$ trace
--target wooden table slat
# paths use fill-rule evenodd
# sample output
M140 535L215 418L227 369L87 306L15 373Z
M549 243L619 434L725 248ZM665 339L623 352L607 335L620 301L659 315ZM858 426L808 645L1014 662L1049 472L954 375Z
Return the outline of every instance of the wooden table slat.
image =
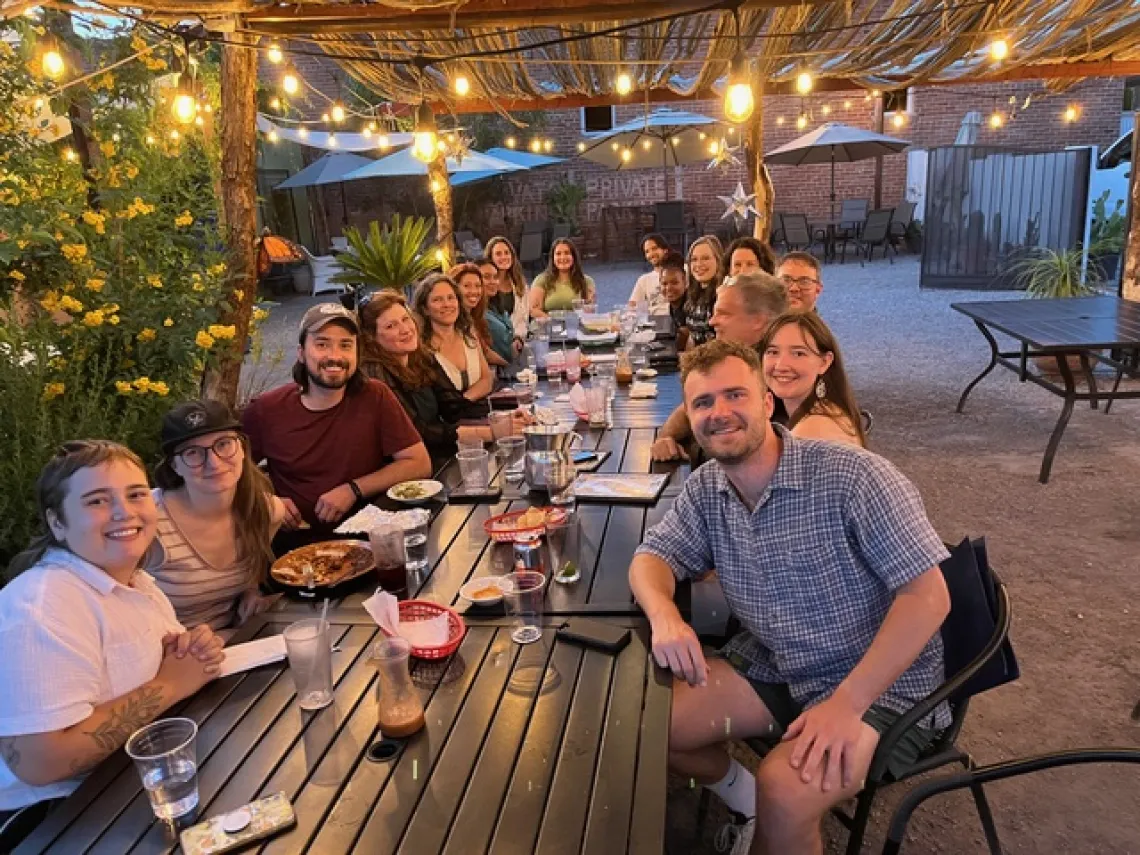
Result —
M629 849L630 855L660 855L664 850L664 840L666 801L654 793L654 784L666 781L668 776L668 743L673 679L670 673L651 664L648 669L644 701L644 713L640 724ZM648 656L647 632L641 632L636 640Z

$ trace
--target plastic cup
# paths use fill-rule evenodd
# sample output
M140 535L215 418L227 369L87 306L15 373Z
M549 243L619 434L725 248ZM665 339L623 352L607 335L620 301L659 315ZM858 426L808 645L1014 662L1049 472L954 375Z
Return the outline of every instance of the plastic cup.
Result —
M486 489L489 484L489 452L485 449L465 449L458 452L457 459L463 484L468 487L475 490Z
M525 438L518 436L510 436L499 439L496 444L498 453L503 462L504 474L508 481L521 479L524 475L525 457Z
M292 676L296 689L298 704L303 710L316 710L328 706L333 700L331 649L328 622L316 617L297 621L286 628L283 634Z
M197 724L192 720L187 718L169 718L156 721L134 732L127 741L125 749L135 764L157 818L169 822L185 815L196 809L199 802L196 751Z
M516 625L511 634L511 639L520 644L529 644L541 639L546 577L542 573L534 571L516 571L500 577L500 585L503 589L509 615L515 618Z
M589 422L590 426L605 426L607 421L608 390L604 382L597 383L587 390L586 395Z
M498 440L511 435L513 430L513 417L511 411L492 411L489 415L489 424L493 441Z

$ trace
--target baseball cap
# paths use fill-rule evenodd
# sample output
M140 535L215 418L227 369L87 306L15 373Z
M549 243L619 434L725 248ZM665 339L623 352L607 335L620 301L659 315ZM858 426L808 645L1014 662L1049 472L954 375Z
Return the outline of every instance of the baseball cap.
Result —
M232 415L227 405L219 401L209 400L195 400L177 405L164 416L161 429L161 447L164 454L168 455L180 444L190 439L210 433L229 430L242 431L241 423Z
M359 335L359 325L355 314L337 302L324 302L311 307L303 317L299 329L299 341L303 342L306 335L318 331L330 323L337 321L347 323L355 335Z

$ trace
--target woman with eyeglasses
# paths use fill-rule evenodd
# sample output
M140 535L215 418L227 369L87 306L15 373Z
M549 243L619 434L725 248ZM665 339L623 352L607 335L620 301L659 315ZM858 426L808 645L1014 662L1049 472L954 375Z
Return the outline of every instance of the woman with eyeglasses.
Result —
M180 621L187 625L205 624L218 631L232 630L273 603L276 598L261 595L260 587L274 558L271 541L283 521L299 526L302 518L291 501L276 497L268 477L255 465L239 421L233 417L225 403L203 400L179 404L163 418L161 435L162 459L155 470L156 489L152 492L158 513L157 542L162 551L150 569L160 589L168 596Z
M688 284L684 306L684 327L688 329L689 337L687 348L698 346L713 338L715 334L710 322L718 289L722 281L721 268L723 249L718 237L707 235L696 239L690 246L687 260Z

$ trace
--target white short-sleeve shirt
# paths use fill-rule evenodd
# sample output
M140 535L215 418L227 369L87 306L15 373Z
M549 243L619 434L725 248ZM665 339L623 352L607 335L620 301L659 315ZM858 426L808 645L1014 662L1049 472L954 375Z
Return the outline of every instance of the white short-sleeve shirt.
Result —
M669 316L669 304L661 288L660 281L660 275L658 270L652 270L640 276L637 280L630 297L630 302L635 303L643 301L647 303L649 315L654 316Z
M155 677L162 661L162 638L167 632L183 632L170 603L149 574L138 570L126 587L98 568L65 549L51 547L39 562L17 577L0 592L0 736L26 735L63 729L86 719L98 705L126 694ZM11 810L43 800L66 796L79 785L81 777L38 787L21 782L0 759L0 810Z

